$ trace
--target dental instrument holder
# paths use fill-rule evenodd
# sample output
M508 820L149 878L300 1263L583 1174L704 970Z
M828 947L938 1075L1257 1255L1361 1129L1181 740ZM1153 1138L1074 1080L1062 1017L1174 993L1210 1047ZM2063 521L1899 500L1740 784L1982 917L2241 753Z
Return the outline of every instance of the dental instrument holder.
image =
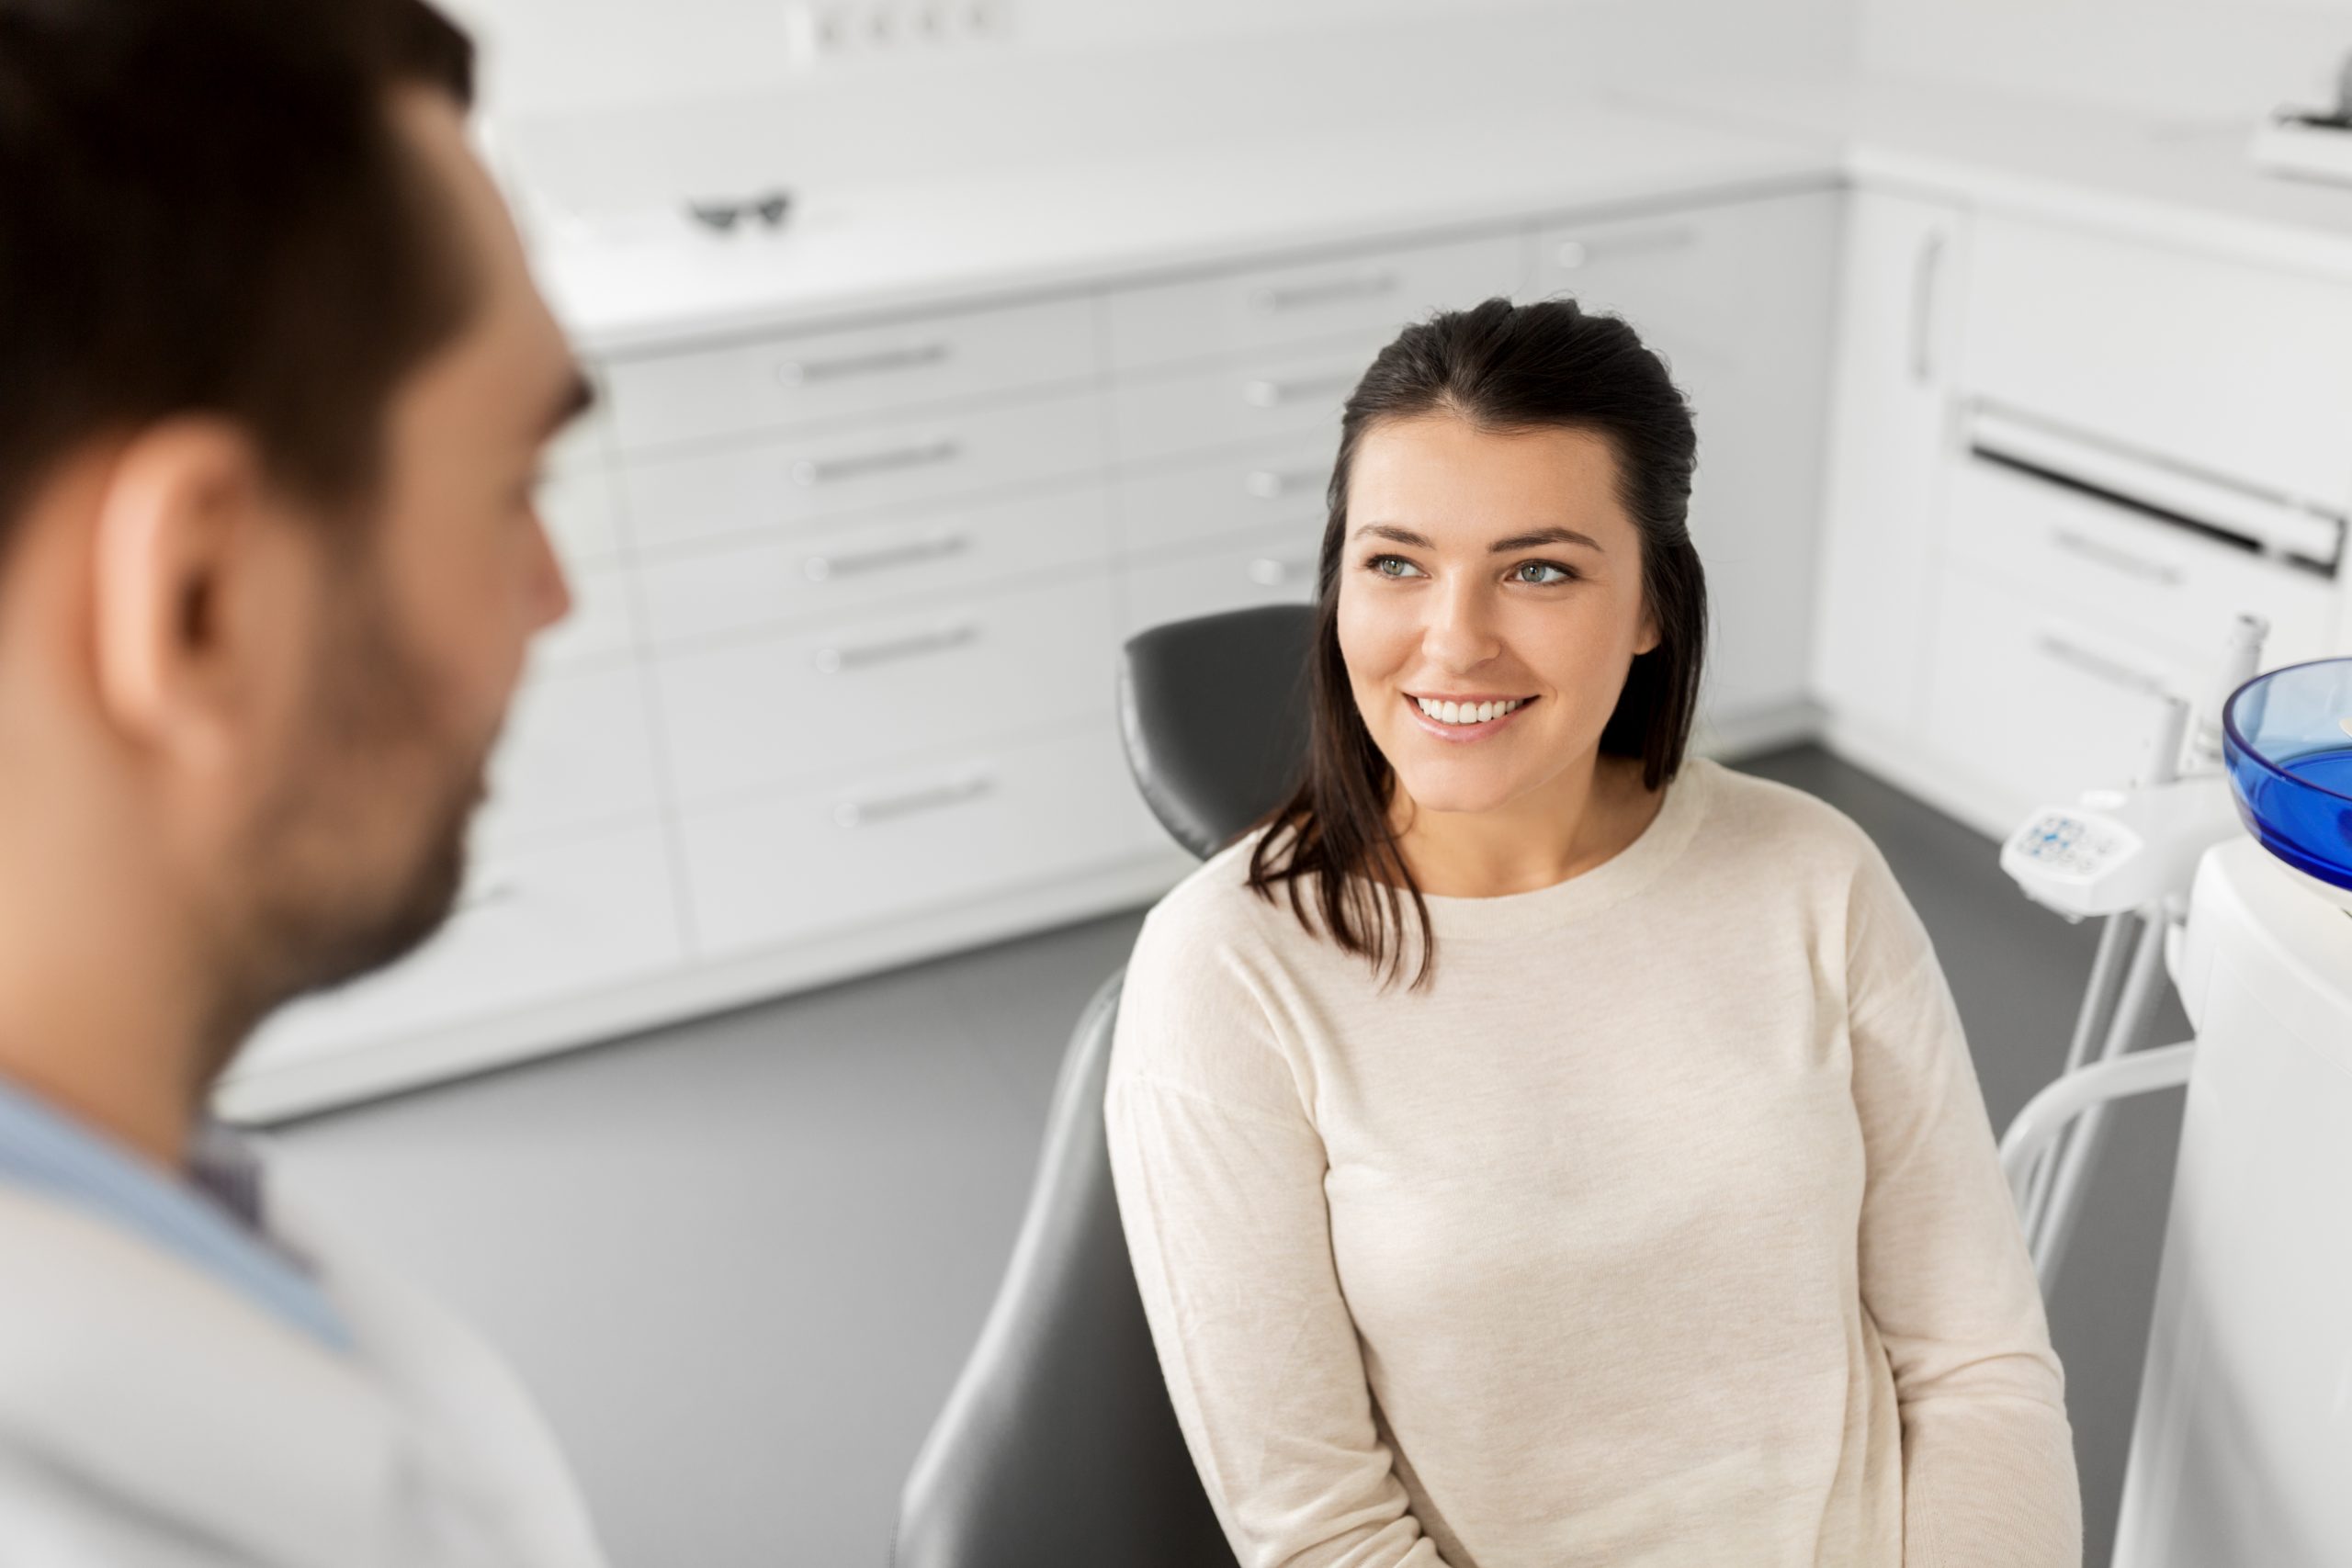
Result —
M2230 695L2255 674L2268 626L2257 616L2239 615L2225 638L2213 689L2193 715L2184 700L2169 694L2136 780L2131 787L2087 789L2077 805L2038 809L2003 846L2000 863L2029 897L2073 921L2098 915L2106 920L2060 1078L2085 1069L2096 1044L2099 1063L2110 1062L2132 1050L2154 1016L2168 934L2182 912L2196 867L2208 849L2242 830L2222 766L2222 715ZM2107 1106L2101 1102L2061 1134L2033 1168L2019 1217L2045 1294L2052 1288L2082 1205L2083 1189L2104 1132Z

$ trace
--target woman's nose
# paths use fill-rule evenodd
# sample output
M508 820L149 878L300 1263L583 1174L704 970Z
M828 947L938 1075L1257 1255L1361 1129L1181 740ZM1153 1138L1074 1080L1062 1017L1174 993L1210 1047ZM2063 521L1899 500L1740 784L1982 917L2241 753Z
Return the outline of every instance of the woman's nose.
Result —
M1491 659L1499 649L1493 625L1493 609L1480 583L1459 579L1429 596L1430 613L1423 629L1423 652L1431 661L1447 670L1467 671Z

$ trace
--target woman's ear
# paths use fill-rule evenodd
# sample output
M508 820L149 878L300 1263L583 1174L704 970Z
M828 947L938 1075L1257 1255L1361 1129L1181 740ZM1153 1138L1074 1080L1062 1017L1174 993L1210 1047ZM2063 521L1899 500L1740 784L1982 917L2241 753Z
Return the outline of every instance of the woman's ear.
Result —
M1634 650L1635 655L1646 654L1659 646L1663 639L1654 614L1645 604L1637 631Z

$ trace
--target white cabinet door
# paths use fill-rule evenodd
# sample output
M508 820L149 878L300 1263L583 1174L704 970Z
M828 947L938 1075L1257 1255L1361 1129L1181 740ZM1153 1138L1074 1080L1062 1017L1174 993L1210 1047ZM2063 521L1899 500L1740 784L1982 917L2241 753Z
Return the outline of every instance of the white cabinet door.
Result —
M1905 197L1859 190L1850 197L1831 406L1825 522L1812 665L1813 690L1832 712L1889 737L1910 737L1919 730L1931 621L1929 568L1946 470L1952 365L1967 232L1957 209Z
M1820 509L1823 415L1838 241L1839 193L1825 190L1545 228L1538 238L1539 288L1547 295L1568 295L1589 310L1622 315L1667 362L1676 383L1690 400L1698 432L1698 463L1690 506L1690 532L1707 572L1713 623L1702 708L1717 721L1784 711L1805 694Z

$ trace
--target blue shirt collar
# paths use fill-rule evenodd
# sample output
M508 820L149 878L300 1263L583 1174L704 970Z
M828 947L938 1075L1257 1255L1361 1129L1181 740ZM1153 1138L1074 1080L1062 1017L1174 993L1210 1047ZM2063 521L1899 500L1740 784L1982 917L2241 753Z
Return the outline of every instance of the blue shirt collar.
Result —
M354 1344L348 1327L303 1263L268 1233L264 1223L258 1164L232 1133L209 1124L195 1144L187 1179L174 1178L37 1098L0 1078L0 1181L83 1207L190 1264L337 1352L350 1352Z

